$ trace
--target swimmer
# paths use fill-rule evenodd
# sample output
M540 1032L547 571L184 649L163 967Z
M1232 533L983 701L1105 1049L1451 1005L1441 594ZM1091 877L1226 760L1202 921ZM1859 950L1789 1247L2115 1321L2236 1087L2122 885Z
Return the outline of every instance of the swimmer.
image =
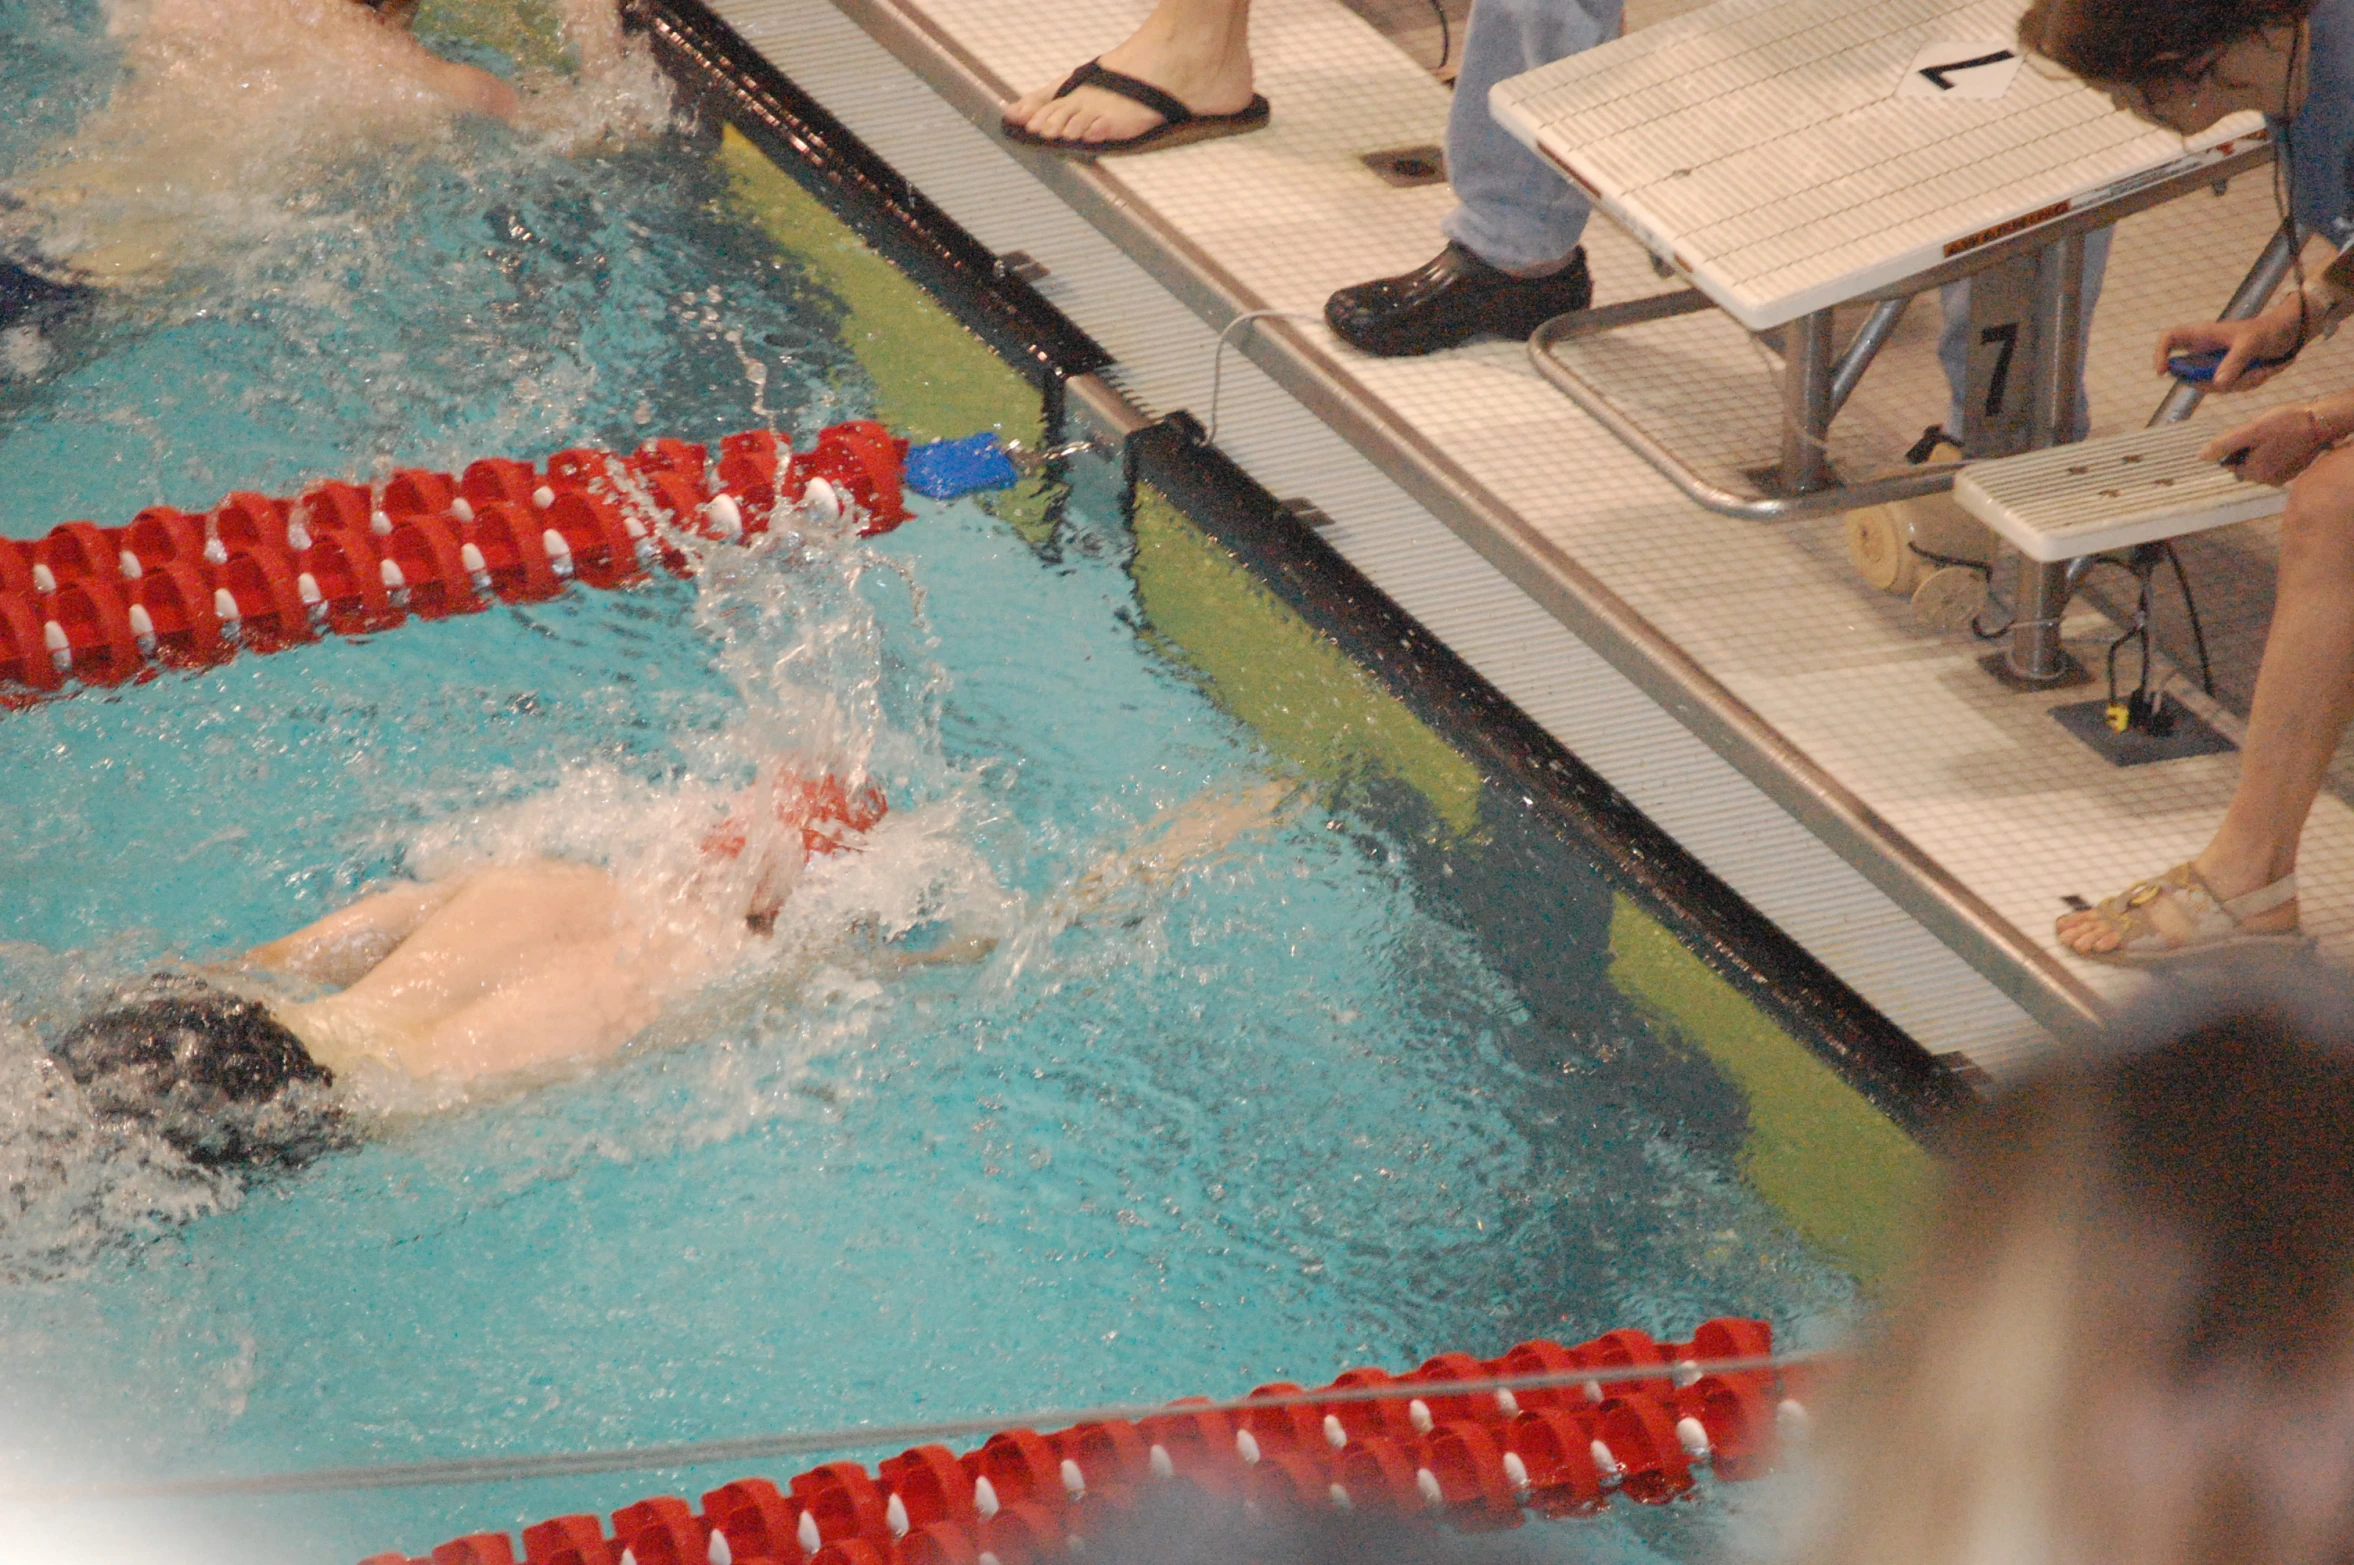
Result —
M525 113L526 99L493 73L435 55L410 32L417 0L113 0L109 30L122 41L124 78L108 100L36 165L0 183L0 331L47 324L91 289L158 278L203 245L265 238L317 169L350 153L427 140L469 115L513 122ZM584 77L610 70L623 51L613 0L563 0L564 27Z
M67 1031L51 1051L101 1118L146 1124L194 1161L210 1164L300 1164L344 1138L349 1116L330 1086L367 1072L459 1086L595 1062L618 1053L672 1005L745 956L769 932L812 860L861 849L888 809L881 792L776 770L737 798L727 821L706 837L685 897L651 908L604 868L543 858L390 889L365 898L206 975L161 974ZM1065 928L1126 888L1161 886L1274 820L1290 789L1267 783L1201 796L1151 822L1139 842L1093 863L1047 911ZM896 953L899 965L980 960L995 946L994 936L962 931L922 953ZM289 980L336 991L300 1001L283 993Z

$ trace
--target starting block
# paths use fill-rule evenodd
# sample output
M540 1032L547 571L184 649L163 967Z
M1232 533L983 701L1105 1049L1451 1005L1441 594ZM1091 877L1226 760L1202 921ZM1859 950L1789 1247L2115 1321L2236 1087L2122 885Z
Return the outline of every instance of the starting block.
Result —
M2060 625L2068 600L2093 558L2278 513L2286 507L2286 489L2241 480L2232 470L2198 455L2218 430L2176 422L2157 424L2134 432L1967 465L1954 478L1953 498L2022 554L2016 614L2007 651L1988 666L1999 676L2028 687L2071 682L2081 677L2060 646Z
M1957 502L2032 561L2049 565L2278 514L2285 506L2286 490L2241 479L2230 469L2197 455L2219 432L2214 426L2176 423L1969 465L1957 473L1952 494Z

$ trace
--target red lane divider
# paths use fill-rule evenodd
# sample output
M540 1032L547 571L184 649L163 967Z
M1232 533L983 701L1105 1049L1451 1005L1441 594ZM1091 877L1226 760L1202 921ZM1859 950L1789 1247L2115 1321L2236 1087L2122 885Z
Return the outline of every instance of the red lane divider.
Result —
M1804 1430L1810 1391L1802 1368L1710 1370L1709 1366L1771 1357L1771 1330L1762 1320L1706 1321L1689 1342L1657 1342L1639 1330L1620 1330L1575 1346L1532 1340L1492 1360L1445 1353L1400 1376L1369 1367L1348 1370L1322 1391L1389 1393L1376 1400L1221 1409L1193 1399L1131 1422L1088 1422L1060 1431L1004 1430L961 1456L940 1445L918 1446L868 1468L836 1460L791 1478L783 1491L766 1478L741 1478L702 1495L700 1512L675 1495L645 1498L611 1514L561 1516L523 1528L520 1557L507 1533L478 1533L442 1544L422 1559L379 1553L360 1565L1050 1565L1080 1552L1085 1539L1110 1534L1154 1486L1176 1486L1266 1517L1342 1509L1480 1531L1599 1512L1613 1493L1642 1504L1666 1504L1695 1489L1697 1469L1737 1482L1769 1470L1784 1432ZM1658 1368L1660 1375L1544 1390L1476 1389L1483 1379ZM1251 1397L1318 1395L1282 1382L1258 1388Z
M553 597L575 582L608 590L643 580L655 568L686 575L690 562L678 535L742 543L786 519L880 535L908 520L901 479L908 444L869 420L827 427L805 453L771 430L725 436L716 472L701 444L654 439L629 456L582 447L555 453L540 470L514 458L481 458L459 475L401 468L375 488L324 480L291 499L234 491L204 515L153 505L118 529L69 520L37 540L0 539L0 706L23 704L74 685L105 686L152 677L159 668L216 664L240 651L270 652L326 634L371 635L414 617L431 619Z

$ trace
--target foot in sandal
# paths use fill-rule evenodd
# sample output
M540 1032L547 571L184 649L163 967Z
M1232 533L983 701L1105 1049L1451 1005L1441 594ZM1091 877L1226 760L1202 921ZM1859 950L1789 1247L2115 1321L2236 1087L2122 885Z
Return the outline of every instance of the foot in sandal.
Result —
M2114 965L2152 967L2242 953L2299 954L2311 945L2299 928L2296 883L2293 873L2238 896L2220 897L2193 864L2185 862L2094 906L2064 915L2055 926L2060 942L2077 956Z
M1248 0L1161 0L1134 35L1056 87L1035 89L1007 105L1002 125L1010 140L1083 154L1136 151L1255 128L1267 121L1266 101L1256 95L1247 43Z

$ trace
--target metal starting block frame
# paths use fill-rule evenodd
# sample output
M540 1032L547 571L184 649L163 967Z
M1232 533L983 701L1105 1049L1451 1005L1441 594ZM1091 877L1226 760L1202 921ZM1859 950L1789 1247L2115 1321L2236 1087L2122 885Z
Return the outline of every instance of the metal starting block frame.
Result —
M1684 290L1564 316L1541 327L1528 345L1536 369L1702 506L1723 514L1771 520L1908 498L1949 488L1955 468L1931 467L1846 486L1827 461L1829 428L1916 294L1975 278L1964 449L1976 458L2000 456L2071 440L2082 341L2081 298L2085 235L2134 213L2264 165L2273 150L2256 116L2236 116L2190 142L2135 119L2074 78L2043 75L2008 46L2025 0L1718 0L1715 4L1497 85L1490 97L1494 116L1692 285ZM1566 341L1718 307L1752 333L1782 332L1782 440L1770 493L1728 490L1684 461L1552 350ZM2284 243L2269 247L2225 314L2258 310L2293 258ZM1864 301L1875 306L1844 347L1835 342L1833 307ZM2196 397L2169 400L2160 417L2185 417Z

